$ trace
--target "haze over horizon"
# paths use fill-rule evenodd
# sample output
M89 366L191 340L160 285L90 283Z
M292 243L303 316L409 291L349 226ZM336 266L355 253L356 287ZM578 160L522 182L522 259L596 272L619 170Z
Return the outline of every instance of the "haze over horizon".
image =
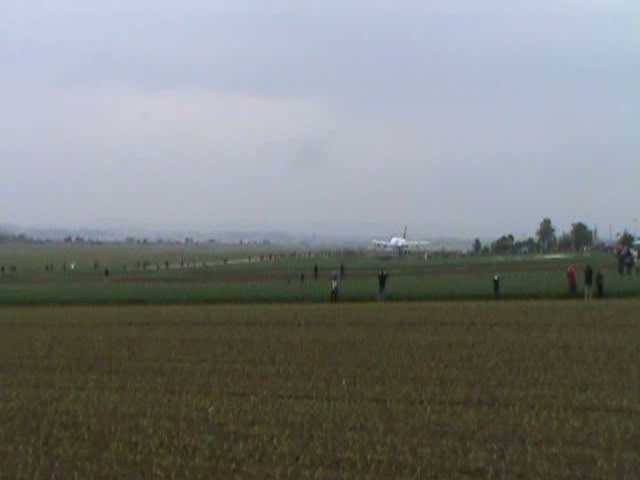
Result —
M490 237L504 233L533 234L542 217L550 216L560 231L578 219L599 228L602 237L608 237L608 228L634 230L640 177L640 89L640 4L622 1L542 0L536 3L487 1L431 2L328 1L314 6L291 0L186 1L37 2L10 0L0 5L0 101L4 114L0 116L0 224L72 228L77 227L211 230L249 228L311 233L319 228L353 229L352 235L375 229L397 234L406 223L414 236Z

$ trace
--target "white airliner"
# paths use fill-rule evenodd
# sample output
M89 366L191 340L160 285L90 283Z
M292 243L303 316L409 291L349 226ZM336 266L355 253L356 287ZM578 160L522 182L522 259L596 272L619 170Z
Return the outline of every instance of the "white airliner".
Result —
M375 246L383 248L386 250L392 250L397 252L400 254L408 249L419 247L425 247L431 243L428 241L410 241L406 239L407 230L407 226L405 226L403 234L401 237L394 236L388 241L376 240L372 240L372 242Z

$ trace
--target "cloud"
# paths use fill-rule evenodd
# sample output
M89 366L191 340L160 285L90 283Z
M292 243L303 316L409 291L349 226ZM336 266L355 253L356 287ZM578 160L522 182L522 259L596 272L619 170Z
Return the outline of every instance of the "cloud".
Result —
M118 0L100 3L65 0L47 3L11 2L4 7L0 38L0 103L7 114L0 116L0 159L4 178L11 186L0 191L0 215L15 223L91 223L107 217L116 222L195 226L249 224L304 228L312 222L412 224L416 234L431 233L430 224L452 233L473 235L532 228L541 216L552 215L567 224L579 217L595 223L623 222L626 212L619 206L634 202L640 144L636 130L640 101L636 83L640 73L639 7L629 2L570 1L516 2L324 2L313 5L290 1L159 1L154 3Z

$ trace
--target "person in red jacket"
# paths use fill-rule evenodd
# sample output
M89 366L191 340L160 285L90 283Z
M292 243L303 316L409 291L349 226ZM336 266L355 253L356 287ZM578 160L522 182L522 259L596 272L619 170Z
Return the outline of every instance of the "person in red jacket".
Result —
M576 271L575 267L572 265L568 267L567 273L569 288L569 294L574 296L577 290L577 282Z

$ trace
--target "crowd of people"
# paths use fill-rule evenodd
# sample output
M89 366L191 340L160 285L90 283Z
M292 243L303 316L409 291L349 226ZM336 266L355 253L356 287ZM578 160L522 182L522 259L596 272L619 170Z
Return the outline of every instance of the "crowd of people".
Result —
M592 266L588 263L583 271L584 285L583 291L585 301L589 301L593 298L605 298L604 281L604 272L599 268L596 269L595 274ZM337 303L340 284L340 280L344 279L344 265L340 266L340 275L336 272L332 272L331 281L330 300ZM578 296L578 275L575 265L570 265L567 270L568 288L569 296ZM378 300L382 301L386 300L386 290L388 274L383 268L377 273L378 285ZM500 298L501 294L501 274L495 274L492 278L493 289L495 298ZM314 278L317 279L318 273L317 264L314 268ZM305 278L303 273L301 279Z
M627 246L616 248L616 254L618 258L618 273L621 275L628 274L626 275L631 275L635 267L636 274L640 274L640 264L638 261L638 250L631 249Z
M594 277L592 265L586 264L584 271L584 299L587 301L593 298L593 293ZM577 294L577 276L575 267L572 264L568 269L567 273L569 288L569 293L572 297ZM597 298L604 298L604 273L598 268L595 275L595 290Z
M591 265L587 264L582 272L583 280L583 291L585 302L595 298L605 298L604 272L598 267L595 271ZM630 275L635 271L636 275L640 275L640 261L638 260L640 249L635 250L625 246L615 250L619 275ZM345 264L341 263L338 269L332 272L330 278L330 302L337 302L339 298L341 282L345 279ZM574 265L570 265L567 269L568 292L571 297L578 296L578 271ZM378 290L378 300L384 302L387 298L387 286L388 274L383 268L377 272ZM501 297L501 275L497 273L491 277L495 299ZM8 272L14 273L17 269L14 265L1 265L0 270L0 276ZM319 280L319 268L316 263L313 267L313 280ZM68 264L62 263L62 270L75 269L75 263ZM51 263L46 263L45 272L53 272L55 266ZM104 278L108 280L111 272L108 268L103 268ZM305 282L305 274L303 271L298 278L301 285ZM100 263L96 260L93 265L94 271L101 268ZM146 268L148 266L147 262L138 262L136 266ZM170 268L168 260L164 262L164 269ZM291 284L291 277L287 277L287 281ZM156 267L160 270L161 264ZM180 266L184 265L183 259Z

